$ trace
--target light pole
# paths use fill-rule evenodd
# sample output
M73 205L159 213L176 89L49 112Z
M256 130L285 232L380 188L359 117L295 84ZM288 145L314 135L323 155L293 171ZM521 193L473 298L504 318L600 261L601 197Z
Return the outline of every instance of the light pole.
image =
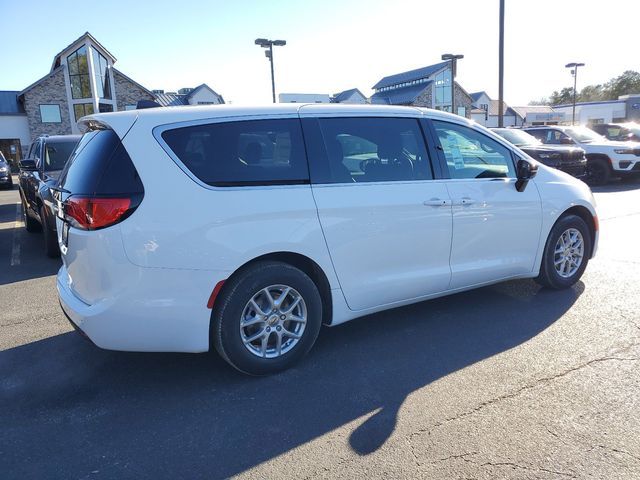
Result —
M504 105L503 89L504 77L504 26L505 4L505 0L500 0L499 7L499 92L498 107L499 111L498 120L498 125L500 128L504 127L504 117L503 113Z
M272 93L273 103L276 103L275 88L274 70L273 55L273 46L282 46L286 45L286 40L270 40L262 38L255 39L255 44L267 49L265 52L265 56L269 59L270 63L271 71L272 89Z
M456 113L454 108L455 92L455 79L457 64L457 60L464 58L464 55L458 54L443 54L441 57L442 60L450 60L451 78L451 112Z
M583 63L577 63L573 62L566 65L565 64L565 68L572 68L571 73L574 77L573 101L572 112L572 125L575 125L575 112L577 92L576 88L577 86L577 78L578 68L586 65Z

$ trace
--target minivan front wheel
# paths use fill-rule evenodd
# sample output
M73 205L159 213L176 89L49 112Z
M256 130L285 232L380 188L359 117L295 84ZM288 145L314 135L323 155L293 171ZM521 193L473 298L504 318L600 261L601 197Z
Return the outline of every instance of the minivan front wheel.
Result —
M322 317L322 301L315 283L302 271L286 263L267 261L254 264L228 281L221 292L221 298L214 304L212 339L218 353L233 366L242 372L254 375L263 375L278 372L295 364L311 349L319 333Z
M584 220L577 215L566 215L557 221L550 233L546 243L539 276L535 278L537 282L544 286L555 289L561 289L570 287L576 283L585 271L591 252L592 241L589 229Z

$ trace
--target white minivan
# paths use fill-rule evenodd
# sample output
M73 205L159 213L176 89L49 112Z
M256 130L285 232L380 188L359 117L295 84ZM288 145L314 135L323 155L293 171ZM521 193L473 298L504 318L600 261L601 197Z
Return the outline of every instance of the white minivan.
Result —
M268 374L291 366L311 349L323 324L336 325L367 314L510 279L532 278L549 288L566 288L577 282L597 248L598 224L593 197L587 185L562 172L540 165L507 141L465 118L432 110L407 107L292 104L253 108L230 106L157 108L87 116L80 121L85 133L56 186L58 240L64 261L56 279L61 307L75 326L101 348L132 351L203 352L214 346L221 356L237 369L250 374Z

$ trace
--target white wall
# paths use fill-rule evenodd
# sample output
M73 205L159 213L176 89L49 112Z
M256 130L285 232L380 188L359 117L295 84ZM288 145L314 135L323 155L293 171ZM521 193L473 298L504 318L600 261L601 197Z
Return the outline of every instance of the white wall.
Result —
M489 96L484 93L478 98L478 100L473 103L473 106L480 108L480 105L483 104L489 105L491 100Z
M214 104L219 104L219 97L210 92L207 88L203 88L189 98L189 103L192 105L197 105L201 102L211 102Z
M347 99L340 102L340 103L347 104L365 104L367 99L356 92L353 92Z
M331 103L330 95L326 94L309 94L287 93L282 93L278 95L279 103Z
M606 123L612 122L614 118L622 118L626 117L626 105L624 102L616 103L603 103L588 105L576 105L576 123L585 124L592 120L602 119ZM554 107L554 111L565 113L565 120L571 122L572 118L572 105L567 105L569 106Z
M0 139L19 139L23 149L29 146L31 142L28 121L26 115L0 115Z
M494 128L498 127L498 115L489 115L487 120L483 125L489 128ZM515 126L516 124L516 117L512 115L504 115L503 118L503 123L504 127Z

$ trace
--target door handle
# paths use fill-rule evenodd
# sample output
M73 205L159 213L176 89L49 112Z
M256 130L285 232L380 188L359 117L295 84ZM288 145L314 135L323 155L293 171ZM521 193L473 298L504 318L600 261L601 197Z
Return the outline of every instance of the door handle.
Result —
M450 204L449 200L445 199L436 198L432 198L432 199L424 201L423 204L426 206L446 206Z

